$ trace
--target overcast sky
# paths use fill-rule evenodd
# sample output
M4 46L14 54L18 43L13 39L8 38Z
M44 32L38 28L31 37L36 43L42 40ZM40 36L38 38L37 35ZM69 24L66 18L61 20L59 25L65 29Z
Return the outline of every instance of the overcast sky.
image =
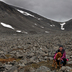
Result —
M6 3L11 4L15 6L22 7L23 8L34 12L47 18L50 19L57 21L64 21L68 20L72 18L72 0L4 0Z

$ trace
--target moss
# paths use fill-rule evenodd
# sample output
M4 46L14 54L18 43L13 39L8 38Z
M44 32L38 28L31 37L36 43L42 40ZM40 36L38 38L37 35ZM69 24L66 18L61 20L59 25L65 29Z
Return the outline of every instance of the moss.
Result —
M34 68L35 69L39 68L41 66L45 66L51 69L51 70L55 70L55 68L52 68L52 65L53 61L49 60L51 61L47 60L49 61L44 62L46 61L43 61L36 63L31 64L24 67L26 71L30 69L30 67ZM57 70L59 69L58 67Z
M72 64L67 64L66 66L72 67Z
M8 58L12 56L8 54L4 55Z
M30 69L29 68L25 68L24 72L30 72Z
M22 50L23 52L23 48L16 48L18 49L14 49L11 51Z
M30 69L31 65L28 65L23 68L25 69L24 72L30 72Z
M16 62L18 62L22 59L16 59Z
M41 62L30 64L32 65L27 65L26 68L31 67L36 69L40 67L41 66L45 66L51 68L52 64L52 60L51 62L47 61L48 62L42 61Z
M37 64L32 64L31 66L36 69L40 66Z

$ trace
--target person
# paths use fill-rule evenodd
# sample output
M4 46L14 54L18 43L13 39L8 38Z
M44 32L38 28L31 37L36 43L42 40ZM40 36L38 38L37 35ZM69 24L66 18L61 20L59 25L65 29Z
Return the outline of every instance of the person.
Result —
M56 54L59 52L61 52L62 56L60 59L56 60L57 62L58 65L60 60L61 60L61 65L62 63L64 67L66 64L67 59L66 58L66 54L65 50L62 45L60 45L58 50L56 52L54 56L54 59L56 59Z

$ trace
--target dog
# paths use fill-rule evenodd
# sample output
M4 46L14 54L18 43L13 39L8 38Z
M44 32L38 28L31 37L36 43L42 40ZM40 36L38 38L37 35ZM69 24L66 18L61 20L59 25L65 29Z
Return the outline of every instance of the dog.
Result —
M61 62L60 64L61 60L60 59L62 56L61 52L58 52L56 55L56 59L54 60L53 61L52 67L56 66L54 67L57 68L57 60L59 60L59 66L61 69Z

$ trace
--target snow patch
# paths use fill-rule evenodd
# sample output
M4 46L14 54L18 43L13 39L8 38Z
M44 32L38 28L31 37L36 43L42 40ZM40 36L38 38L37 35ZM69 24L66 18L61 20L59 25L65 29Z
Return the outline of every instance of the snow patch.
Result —
M16 32L20 33L22 31L20 30L16 30Z
M49 31L45 31L45 33L49 33Z
M44 28L42 25L41 28Z
M53 26L51 25L50 25L51 27Z
M3 23L2 21L1 24L1 25L8 28L13 29L14 29L11 25Z
M33 17L35 16L27 12L17 9L17 11L18 11L23 14L27 16L32 16Z
M28 32L25 32L23 33L28 34Z
M23 11L18 9L16 10L23 14L25 12Z
M66 29L62 27L67 23L63 23L59 25L61 25L61 30L65 30Z
M24 31L21 32L27 34L29 33L25 31Z
M55 26L54 24L53 26Z
M34 25L38 26L37 25L36 22Z
M52 27L55 27L54 23L53 25L49 25Z
M41 20L41 18L38 18L38 20Z
M24 12L24 15L30 16L34 17L34 15L29 14L31 13Z

